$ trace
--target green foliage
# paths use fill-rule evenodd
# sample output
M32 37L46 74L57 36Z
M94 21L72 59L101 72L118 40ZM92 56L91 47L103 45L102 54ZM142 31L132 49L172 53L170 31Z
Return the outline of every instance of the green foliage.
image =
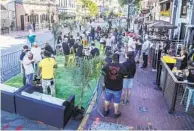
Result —
M74 66L69 67L70 69L68 70L73 70L72 78L76 84L80 89L79 108L81 108L83 102L83 98L85 93L84 91L86 88L91 89L91 84L90 84L95 78L96 82L97 85L97 81L100 75L100 73L102 62L100 61L102 61L100 57L96 57L92 59L87 60L89 59L82 59L82 61L80 65L81 66L76 66L72 67Z
M119 2L120 6L124 6L126 3L127 5L129 0L128 0L118 0L118 4ZM135 6L138 6L140 1L141 0L135 0L134 3ZM134 1L132 0L130 0L130 1Z
M60 19L61 21L65 21L67 19L68 15L66 12L62 12L60 15Z
M22 82L23 84L23 78L21 74L17 75L17 76L12 78L4 83L4 84L14 87L19 88L23 86Z
M81 0L82 3L84 7L88 9L90 13L89 15L92 16L96 16L97 15L99 10L98 9L98 5L94 2L91 0Z

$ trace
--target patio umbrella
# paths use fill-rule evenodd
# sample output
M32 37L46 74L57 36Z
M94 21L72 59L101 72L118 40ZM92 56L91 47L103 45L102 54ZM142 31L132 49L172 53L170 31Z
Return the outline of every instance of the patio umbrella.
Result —
M148 28L153 28L166 29L175 29L178 27L174 25L173 25L169 22L163 21L159 20L161 21L157 21L153 23L148 25Z

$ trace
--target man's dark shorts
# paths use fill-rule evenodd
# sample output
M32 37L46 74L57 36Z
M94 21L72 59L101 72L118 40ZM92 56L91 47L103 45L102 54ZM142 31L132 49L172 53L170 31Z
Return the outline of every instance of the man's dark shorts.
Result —
M122 91L123 90L118 91L114 91L106 88L105 91L105 99L106 101L111 102L112 97L114 102L115 103L119 104L121 99Z

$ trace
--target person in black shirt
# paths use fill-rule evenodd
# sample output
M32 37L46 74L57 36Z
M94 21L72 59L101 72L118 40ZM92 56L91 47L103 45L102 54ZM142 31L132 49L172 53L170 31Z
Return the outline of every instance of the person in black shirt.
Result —
M57 39L57 44L60 44L62 41L62 32L60 32L60 34Z
M170 48L171 41L170 41L168 36L166 36L165 39L166 39L164 43L165 43L164 51L167 55L167 52Z
M76 65L79 66L80 66L81 62L82 62L83 50L83 46L79 40L78 45L78 46L76 50Z
M49 44L50 43L45 43L45 48L43 48L51 54L51 55L55 55L55 53L53 49Z
M173 57L176 59L181 60L180 70L186 69L187 66L188 54L187 54L185 46L182 46L181 49L181 54L180 52L181 56L179 57Z
M74 46L75 42L75 40L71 34L69 41L69 44L70 48Z
M20 62L22 63L24 57L29 50L28 51L28 46L26 44L24 47L23 45L23 50L21 54L20 55ZM26 81L25 70L23 66L23 64L20 66L22 66L23 80L23 85L26 85Z
M99 50L96 46L95 48L95 43L92 43L91 47L92 45L91 49L92 48L90 52L92 56L93 57L101 55L100 54Z
M125 70L123 66L119 63L119 56L118 54L114 54L112 58L113 60L113 62L104 66L102 69L102 72L105 77L105 98L105 109L103 113L105 117L106 116L109 114L109 106L112 98L113 96L114 104L114 117L116 118L120 116L122 114L118 111L119 109L119 105L122 93L123 83L123 79L125 74Z
M63 52L65 57L64 66L66 67L68 63L69 60L70 48L68 44L68 42L67 37L62 44Z
M122 101L123 105L125 103L129 103L129 98L131 90L130 92L130 90L133 86L133 79L136 72L136 65L134 57L134 53L132 52L128 52L127 55L128 59L123 63L123 65L126 69L127 73L127 75L123 82L124 82L123 85L124 91L123 89Z
M112 52L111 51L107 51L106 53L106 57L104 61L105 61L106 64L111 64L112 62L112 56L111 58Z

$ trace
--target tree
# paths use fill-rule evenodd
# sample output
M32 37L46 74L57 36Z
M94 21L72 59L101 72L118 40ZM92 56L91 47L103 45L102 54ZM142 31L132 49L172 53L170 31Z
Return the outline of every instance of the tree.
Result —
M60 19L61 21L65 21L67 17L68 16L66 12L62 12L60 15Z
M96 3L91 0L81 0L81 1L83 5L83 7L87 8L89 10L90 14L90 16L96 16L98 13L98 7Z
M118 1L120 5L120 6L124 6L126 3L127 5L129 0L118 0ZM134 5L137 6L139 5L140 1L141 0L132 0L130 1L134 1Z

